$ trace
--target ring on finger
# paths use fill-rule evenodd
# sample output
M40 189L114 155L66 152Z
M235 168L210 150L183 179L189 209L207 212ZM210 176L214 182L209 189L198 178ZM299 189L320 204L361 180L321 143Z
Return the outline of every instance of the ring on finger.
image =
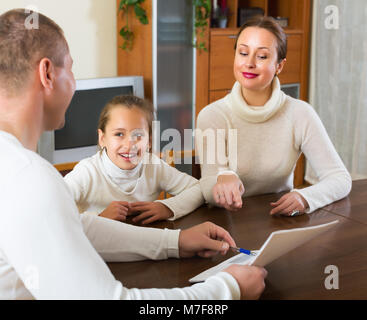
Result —
M301 212L298 210L294 210L292 211L290 216L292 217L301 215Z

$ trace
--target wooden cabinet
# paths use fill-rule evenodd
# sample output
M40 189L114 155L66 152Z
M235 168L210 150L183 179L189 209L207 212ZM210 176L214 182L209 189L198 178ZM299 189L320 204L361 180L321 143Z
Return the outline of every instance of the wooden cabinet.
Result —
M288 33L288 47L287 60L283 69L279 76L280 81L282 84L299 83L301 82L301 74L302 52L302 34L300 33L292 34Z
M209 80L209 90L212 91L219 90L223 90L232 88L234 81L233 71L234 49L235 41L237 33L237 30L231 29L226 29L220 30L220 29L215 32L211 31L210 39L210 43L209 72L210 73Z

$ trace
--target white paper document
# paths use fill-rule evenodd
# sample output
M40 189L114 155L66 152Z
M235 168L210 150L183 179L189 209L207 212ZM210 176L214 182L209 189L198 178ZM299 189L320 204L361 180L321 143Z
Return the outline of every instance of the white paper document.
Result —
M188 280L192 283L205 281L209 277L223 270L232 264L249 265L263 267L285 254L315 237L325 232L335 226L340 221L338 220L332 222L316 226L277 231L272 233L258 251L251 251L256 253L256 256L251 256L241 253L232 257L217 265Z

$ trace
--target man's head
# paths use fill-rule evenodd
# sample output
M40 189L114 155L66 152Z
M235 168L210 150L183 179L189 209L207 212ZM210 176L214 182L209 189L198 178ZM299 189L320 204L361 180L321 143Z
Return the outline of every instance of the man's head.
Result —
M29 80L31 72L42 58L46 57L50 59L56 67L63 67L65 55L70 52L62 30L54 21L39 13L39 21L37 29L30 29L26 27L26 23L27 17L32 13L26 13L24 9L16 9L7 12L0 16L0 84L2 89L5 89L8 94L14 94L22 90Z
M61 28L49 18L39 13L30 12L23 9L15 9L0 15L0 94L9 98L20 97L29 90L38 90L42 95L44 126L43 130L52 130L62 126L64 122L64 115L75 89L75 81L71 70L72 60L69 53L69 48ZM38 23L37 28L30 28L26 22L29 15L38 14Z

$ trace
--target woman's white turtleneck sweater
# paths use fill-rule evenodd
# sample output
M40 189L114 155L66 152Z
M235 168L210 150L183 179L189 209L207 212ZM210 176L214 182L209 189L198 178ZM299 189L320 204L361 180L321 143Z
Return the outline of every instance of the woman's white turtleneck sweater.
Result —
M123 170L118 167L110 160L105 151L101 153L99 152L92 157L82 160L64 179L68 186L81 213L98 214L102 212L112 201L125 201L129 202L150 201L157 201L162 203L170 209L174 215L170 220L175 220L193 211L205 202L200 189L198 180L170 166L165 162L153 154L146 154L144 158L133 170ZM165 191L174 196L163 200L156 200L161 192Z
M231 92L225 97L209 105L200 112L197 122L197 127L203 132L213 130L218 136L212 144L209 138L199 139L200 135L196 135L196 147L202 164L201 169L202 178L200 183L203 194L207 202L215 204L212 194L212 190L217 181L217 176L222 173L235 173L242 181L246 190L244 196L248 196L292 190L298 192L305 198L309 205L308 213L342 198L348 195L351 189L351 178L328 136L327 132L317 114L309 104L286 95L281 91L279 80L275 77L272 87L272 96L265 105L260 107L249 106L243 98L240 84L236 81ZM293 189L293 173L297 161L302 151L318 177L318 183L303 189ZM208 164L208 150L217 150L222 143L224 145L225 161L214 161Z

